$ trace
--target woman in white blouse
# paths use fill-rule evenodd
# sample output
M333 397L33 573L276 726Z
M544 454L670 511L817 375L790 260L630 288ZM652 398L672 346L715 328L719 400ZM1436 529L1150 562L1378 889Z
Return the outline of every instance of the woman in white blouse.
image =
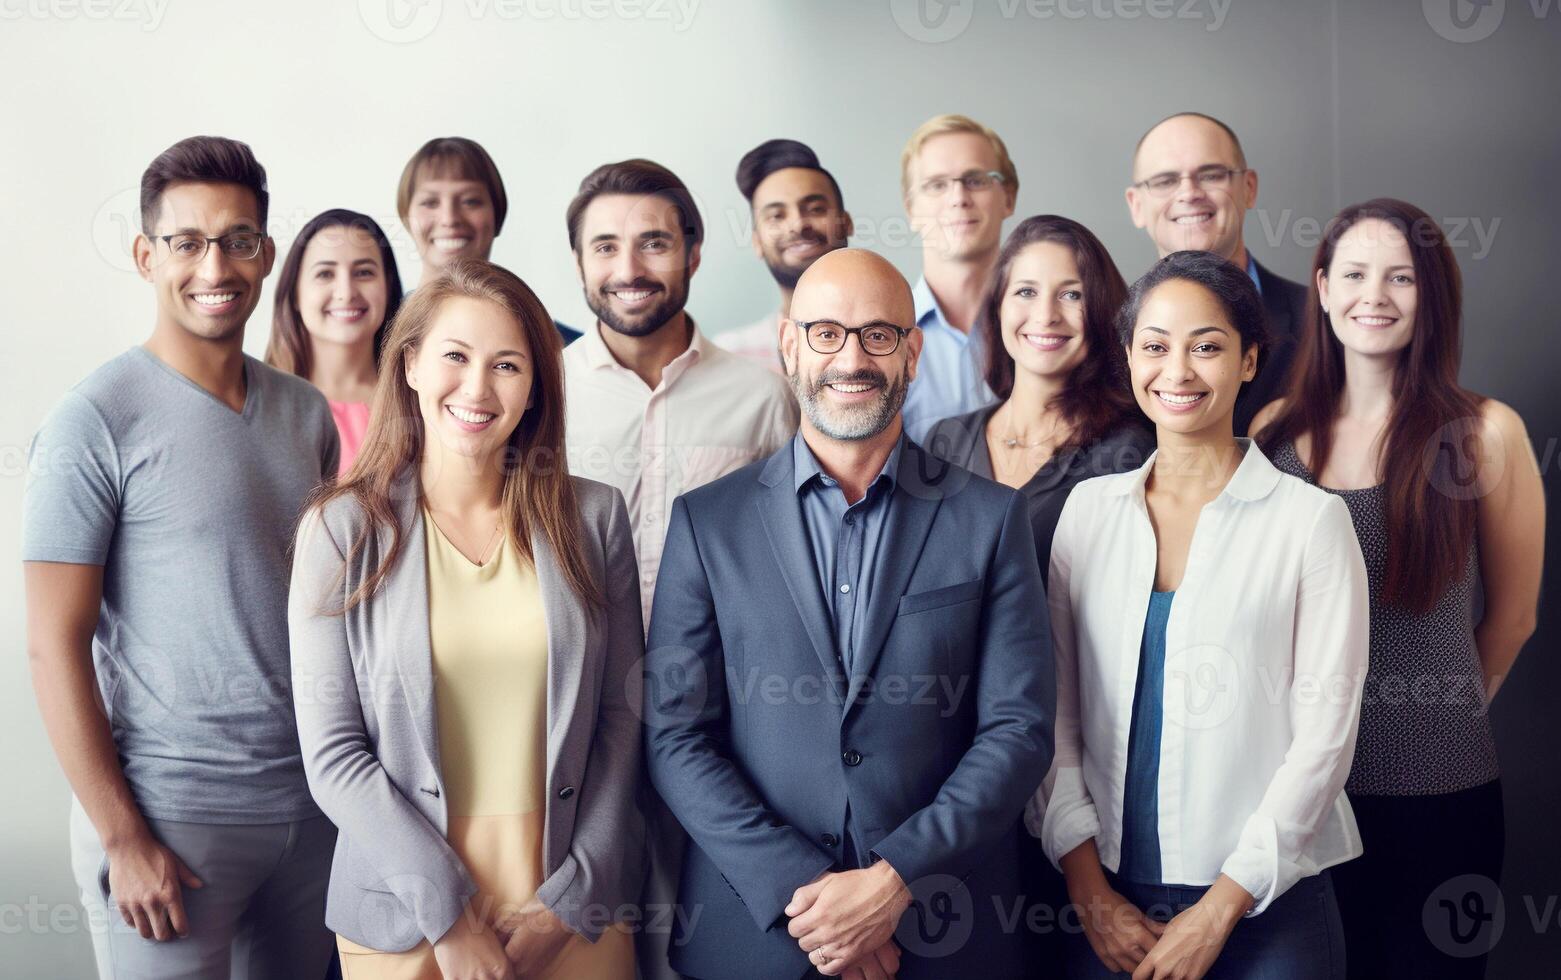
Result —
M1164 258L1134 285L1118 319L1135 398L1156 428L1157 452L1137 471L1086 480L1073 491L1061 515L1051 555L1049 596L1058 678L1056 765L1027 813L1027 823L1062 870L1083 927L1072 976L1342 978L1344 941L1327 868L1361 853L1355 823L1342 792L1355 741L1368 643L1368 586L1363 560L1344 502L1277 470L1250 441L1233 437L1233 410L1240 385L1253 377L1265 342L1262 300L1244 271L1208 253L1178 252Z

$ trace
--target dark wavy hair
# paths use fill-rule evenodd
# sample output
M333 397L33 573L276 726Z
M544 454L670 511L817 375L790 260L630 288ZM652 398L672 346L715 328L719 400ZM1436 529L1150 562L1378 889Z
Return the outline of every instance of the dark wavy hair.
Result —
M1028 217L1012 231L1001 250L978 311L977 328L987 354L985 378L992 391L1003 401L1012 394L1016 366L1002 343L1000 313L1014 261L1025 248L1046 241L1070 248L1080 275L1084 300L1084 339L1087 354L1070 376L1067 385L1056 399L1058 409L1073 431L1067 443L1058 452L1091 444L1140 413L1128 387L1125 352L1114 336L1112 317L1128 292L1122 276L1101 241L1081 223L1054 214Z
M1463 574L1476 530L1475 500L1439 489L1459 484L1456 475L1476 471L1479 416L1485 399L1460 387L1458 380L1461 352L1461 272L1439 224L1421 209L1397 199L1379 198L1348 206L1330 221L1315 256L1306 319L1280 411L1255 437L1265 452L1305 435L1309 441L1307 466L1314 475L1323 472L1329 458L1345 380L1343 349L1321 307L1316 283L1319 273L1327 279L1339 240L1349 229L1363 220L1380 220L1396 228L1408 241L1418 293L1411 341L1400 353L1392 391L1394 402L1379 450L1388 548L1380 600L1413 613L1427 613Z
M267 363L281 370L306 378L312 373L312 349L297 301L297 288L304 254L310 241L323 230L333 228L360 231L368 235L378 247L386 281L387 297L384 318L375 331L373 341L373 357L378 366L388 327L401 306L403 289L392 247L382 228L369 216L346 209L330 209L311 219L300 231L292 245L277 278L274 294L273 322L265 359Z

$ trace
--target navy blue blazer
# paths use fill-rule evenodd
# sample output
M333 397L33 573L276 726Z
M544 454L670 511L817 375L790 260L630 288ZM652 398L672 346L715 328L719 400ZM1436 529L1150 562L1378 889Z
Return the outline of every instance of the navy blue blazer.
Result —
M902 452L854 674L844 670L793 486L792 447L680 497L674 504L653 605L646 664L646 746L651 781L692 840L684 855L670 962L679 972L696 977L792 980L812 968L787 930L783 910L796 889L826 871L888 860L916 898L895 936L904 951L899 977L1020 976L1018 845L1021 810L1049 768L1052 755L1055 690L1046 602L1024 497L934 457L908 441Z

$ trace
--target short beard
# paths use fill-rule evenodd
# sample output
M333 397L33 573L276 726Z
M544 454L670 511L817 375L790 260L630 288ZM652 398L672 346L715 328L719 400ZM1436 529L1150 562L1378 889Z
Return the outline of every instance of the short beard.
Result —
M787 291L794 290L803 275L812 264L830 252L847 246L847 240L842 239L834 241L824 240L825 249L801 267L788 266L765 255L765 263L771 275L780 288Z
M630 337L644 337L654 333L682 311L686 304L691 274L685 269L681 282L676 290L669 289L664 293L662 301L636 321L625 320L612 309L611 300L606 293L606 284L595 293L585 289L586 303L598 320L617 333Z
M791 374L788 379L801 408L812 425L826 437L839 441L861 441L875 437L887 429L902 410L908 388L908 378L903 375L892 385L887 385L882 374L863 370L847 374L827 372L811 382L804 381L798 372ZM835 418L822 400L822 391L827 384L876 381L881 384L879 397L871 403L848 411L848 418Z

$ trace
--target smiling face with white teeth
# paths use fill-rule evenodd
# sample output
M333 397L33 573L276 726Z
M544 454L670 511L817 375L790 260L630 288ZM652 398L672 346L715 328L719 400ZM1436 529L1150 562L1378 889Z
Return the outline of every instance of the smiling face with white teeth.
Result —
M922 339L918 328L911 328L893 353L876 357L865 352L857 334L848 335L842 349L830 355L813 350L800 324L824 319L846 327L880 324L907 327L915 320L909 285L884 258L859 249L833 251L817 261L800 280L787 318L782 319L780 347L790 383L802 409L802 427L806 435L847 442L857 442L900 430L899 415L909 384L914 379Z
M691 277L699 265L700 245L687 246L677 206L663 196L604 193L593 198L580 217L578 267L586 303L602 324L626 337L648 337L669 324L681 326Z
M1242 337L1219 298L1205 286L1187 279L1172 278L1154 287L1142 300L1128 347L1129 370L1134 395L1142 411L1157 426L1163 442L1166 432L1184 436L1208 433L1231 438L1236 398L1242 384L1256 375L1257 349L1254 345L1243 351Z
M1058 242L1042 241L1027 246L1012 260L998 317L1004 347L1018 369L1045 378L1064 381L1089 353L1085 332L1084 286L1072 248Z
M262 232L255 193L242 185L227 183L181 182L169 185L161 194L161 210L151 236L138 236L134 250L139 273L156 287L159 325L171 325L206 341L230 341L241 337L245 326L259 299L260 288L274 261L274 242L267 236L258 255L244 260L227 255L219 244L211 244L198 260L174 254L160 236L185 233L213 238L237 232Z
M423 424L425 455L439 448L461 457L486 463L505 447L527 409L535 377L525 328L512 314L494 301L456 295L441 302L420 345L406 355L404 365L406 382L416 393Z
M1163 121L1145 136L1135 156L1132 179L1136 184L1126 189L1126 199L1134 225L1148 232L1161 257L1180 250L1208 251L1246 267L1242 228L1246 211L1254 206L1259 185L1255 169L1231 176L1226 187L1205 189L1197 181L1183 176L1174 192L1161 198L1137 183L1158 174L1190 175L1208 166L1236 170L1247 167L1237 144L1217 123L1194 115L1179 115Z
M482 182L453 175L428 173L420 175L413 190L406 219L423 263L425 280L435 275L454 260L464 258L488 259L497 233L495 207L487 188Z
M336 344L350 347L369 343L384 320L388 301L387 282L378 243L365 230L332 225L319 230L306 244L296 288L296 300L301 320L313 342Z
M820 171L805 167L785 167L769 174L755 187L752 200L754 227L752 239L755 250L783 290L794 289L802 274L822 255L846 245L853 228L850 216L840 205L830 180Z
M1316 275L1319 297L1335 336L1348 352L1370 357L1397 356L1411 341L1419 291L1409 241L1393 224L1378 218L1364 218L1353 225L1337 240L1329 267Z

